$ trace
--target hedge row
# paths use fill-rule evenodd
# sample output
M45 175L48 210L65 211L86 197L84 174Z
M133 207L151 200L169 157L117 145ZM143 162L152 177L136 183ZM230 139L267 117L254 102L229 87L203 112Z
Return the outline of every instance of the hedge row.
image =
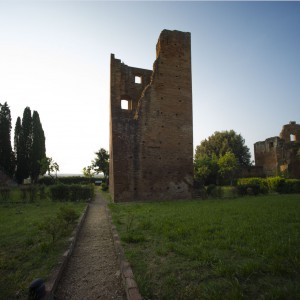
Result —
M287 179L279 177L270 177L268 178L241 178L237 180L237 187L239 195L243 195L251 193L256 195L260 193L263 194L270 192L287 193L300 193L300 180L296 179Z
M94 187L91 185L75 185L56 184L58 185L53 185L49 187L50 198L54 201L62 201L60 202L69 201L73 201L71 202L80 201L88 201L93 199L94 197Z
M78 176L71 176L61 177L57 177L57 181L56 179L49 176L46 176L39 179L38 184L52 185L56 184L56 180L58 183L70 185L71 184L90 184L91 182L93 183L98 179L94 178L90 179L90 178Z

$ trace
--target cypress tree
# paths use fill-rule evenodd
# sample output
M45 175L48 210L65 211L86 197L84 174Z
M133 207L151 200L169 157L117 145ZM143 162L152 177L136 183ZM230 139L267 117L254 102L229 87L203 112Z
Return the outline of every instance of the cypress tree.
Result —
M0 104L0 169L6 173L7 175L12 176L14 172L15 164L14 154L12 150L11 141L11 116L10 109L6 101L4 104Z
M16 170L15 177L18 183L21 183L23 179L22 177L20 165L21 165L21 157L22 159L21 150L21 145L20 147L21 141L20 143L21 137L21 119L22 118L18 117L15 125L14 136L14 149L16 157Z
M32 138L32 122L31 111L29 107L26 107L24 111L22 121L20 133L18 143L19 143L18 147L17 156L17 165L16 178L19 183L22 183L24 179L28 178L30 175L30 169L31 165L30 158L31 160Z
M44 158L46 157L45 138L44 132L40 120L38 112L34 111L32 117L32 140L31 155L30 159L31 163L30 172L31 179L35 182L36 182L41 172L40 161Z

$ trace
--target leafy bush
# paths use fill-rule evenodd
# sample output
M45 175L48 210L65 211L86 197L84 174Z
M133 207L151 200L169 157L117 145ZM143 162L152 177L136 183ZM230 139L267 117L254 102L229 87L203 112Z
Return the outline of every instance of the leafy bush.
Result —
M8 201L10 196L10 188L8 187L0 187L0 197L1 201Z
M78 184L83 185L81 184L87 185L85 184L90 184L90 178L78 176L67 176L65 177L59 177L56 179L60 182L59 183L68 185L73 184ZM39 179L38 183L41 184L50 185L54 185L56 184L56 180L49 176L44 176L43 178Z
M74 222L78 219L79 215L74 208L68 206L64 206L62 207L61 207L57 215L58 219L61 220L66 223L67 227L68 226L71 224L76 223Z
M67 185L59 184L58 184L50 187L49 192L50 190L50 196L53 201L67 201L69 198L69 189Z
M94 189L92 185L87 186L87 185L81 186L83 185L71 185L60 184L56 185L50 186L50 196L53 201L74 201L72 202L79 201L86 201L90 200L94 198Z
M106 182L102 182L101 187L103 191L107 191L108 190L108 186Z
M94 190L93 186L89 185L90 186L84 185L85 186L79 185L70 185L69 187L70 195L69 194L71 202L72 201L77 201L82 200L86 201L90 200L94 198Z
M288 188L289 193L300 193L300 180L296 179L286 179L285 181Z
M47 217L43 222L38 224L38 229L46 234L51 236L52 240L52 243L54 243L57 238L61 235L62 230L64 227L64 226L59 220L57 217Z
M255 177L251 178L241 178L237 180L237 188L238 194L242 196L247 195L253 195L264 194L268 193L269 188L267 182L265 178L260 178Z
M267 178L267 180L268 186L270 191L278 192L279 193L283 193L287 192L287 188L285 184L285 179L277 176L278 177L271 177Z
M210 196L214 198L222 198L223 194L223 190L222 187L214 185L215 184L212 184L208 185L206 189L208 196Z

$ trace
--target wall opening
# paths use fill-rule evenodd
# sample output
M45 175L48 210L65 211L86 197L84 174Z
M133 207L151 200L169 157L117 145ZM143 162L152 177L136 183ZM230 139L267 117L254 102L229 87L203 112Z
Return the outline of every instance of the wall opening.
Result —
M269 148L273 148L274 147L274 143L272 142L269 143Z
M296 141L296 136L294 134L290 134L290 141Z
M135 76L135 83L137 84L141 84L142 82L142 77L140 76Z
M130 105L130 101L128 100L122 99L121 102L121 109L124 110L130 110L131 109Z

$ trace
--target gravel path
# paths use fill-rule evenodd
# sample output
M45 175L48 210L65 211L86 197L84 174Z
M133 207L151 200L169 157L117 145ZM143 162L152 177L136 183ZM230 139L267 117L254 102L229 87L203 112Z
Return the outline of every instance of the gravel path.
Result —
M90 300L97 299L110 300L108 299L125 300L126 296L121 280L119 268L108 221L105 209L106 201L97 193L95 201L90 204L90 207L77 241L73 254L71 257L55 294L55 299L61 300L72 299L88 299Z

